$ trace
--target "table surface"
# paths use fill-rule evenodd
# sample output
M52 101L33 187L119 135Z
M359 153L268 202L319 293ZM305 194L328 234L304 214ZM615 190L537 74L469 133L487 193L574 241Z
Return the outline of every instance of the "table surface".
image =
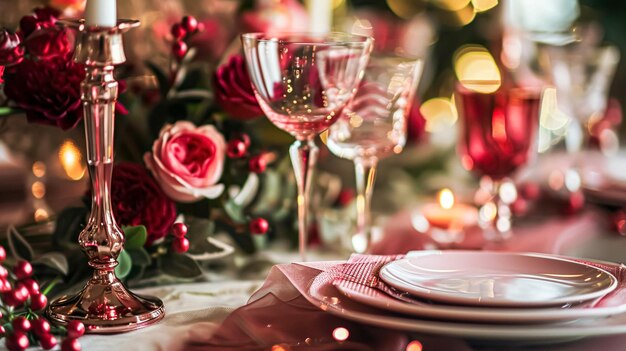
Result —
M260 275L251 280L234 279L213 274L214 278L212 282L163 286L136 290L137 293L159 296L164 302L166 307L166 317L157 325L130 333L114 335L87 335L80 339L84 350L107 351L113 346L118 350L181 350L180 339L185 337L186 333L200 333L204 335L211 335L225 318L236 308L246 304L249 298L263 283L264 276ZM572 245L563 244L554 245L556 252L551 253L621 262L626 262L626 238L603 231L606 223L600 223L596 220L586 220L583 215L578 223L575 217L571 226L587 233L592 230L593 235L570 235L578 238ZM257 260L266 262L283 263L298 262L299 258L298 253L279 248L270 248L258 255ZM318 249L310 252L309 261L347 259L347 253L337 253L327 249ZM555 239L557 243L566 239ZM529 236L538 234L524 234ZM588 227L591 222L592 228Z

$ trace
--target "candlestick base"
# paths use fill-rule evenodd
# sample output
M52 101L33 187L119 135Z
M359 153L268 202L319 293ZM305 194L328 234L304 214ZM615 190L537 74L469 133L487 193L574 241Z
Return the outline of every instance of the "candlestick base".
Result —
M139 296L127 290L116 277L112 283L106 283L90 280L82 291L74 295L67 295L60 298L49 305L47 312L48 316L55 322L59 324L66 324L72 320L77 320L85 324L88 333L106 334L127 332L145 327L157 322L164 317L164 310L162 301L155 297Z

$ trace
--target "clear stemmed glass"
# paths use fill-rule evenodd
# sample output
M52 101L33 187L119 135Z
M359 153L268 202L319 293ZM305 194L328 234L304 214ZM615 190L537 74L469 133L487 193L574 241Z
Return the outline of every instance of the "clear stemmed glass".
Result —
M336 156L352 160L355 164L357 195L357 230L352 239L352 248L357 252L365 252L371 241L371 216L370 205L377 164L380 158L402 151L406 141L407 127L406 119L413 100L422 66L421 60L387 56L372 56L368 64L364 78L355 97L348 105L337 122L330 127L327 145Z
M527 163L533 150L538 126L541 92L537 89L510 88L498 87L499 83L484 81L467 81L457 84L455 97L459 119L461 123L458 151L464 168L482 176L481 186L490 192L490 197L479 210L479 223L484 230L486 240L497 241L508 238L511 234L511 214L510 205L515 201L517 194L515 186L509 178L514 172Z
M346 105L354 95L359 85L372 48L373 40L368 37L339 33L318 34L297 33L273 34L250 33L242 35L244 51L255 95L262 109L270 121L278 127L293 135L297 139L289 149L296 178L298 189L299 250L302 261L306 260L307 220L311 174L317 159L318 149L314 141L315 136L325 130L338 119Z

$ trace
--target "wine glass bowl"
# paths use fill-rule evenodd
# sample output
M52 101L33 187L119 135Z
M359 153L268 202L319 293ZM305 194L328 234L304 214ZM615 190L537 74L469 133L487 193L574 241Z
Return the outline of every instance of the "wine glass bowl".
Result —
M307 225L309 194L311 183L311 174L316 162L318 150L313 138L336 122L346 105L354 95L359 85L372 48L373 40L368 37L339 33L318 34L312 33L295 33L275 34L249 33L242 35L243 46L253 90L261 108L271 122L297 139L289 149L298 189L298 218L299 248L301 259L306 260Z
M494 82L484 81L462 81L457 84L455 95L458 116L461 124L458 151L463 167L483 177L480 184L490 194L490 198L483 204L479 212L479 223L483 227L485 239L497 241L508 238L511 234L511 214L510 205L517 199L517 193L514 185L509 178L517 170L528 162L534 149L540 110L541 93L538 89L508 88L488 89Z
M308 139L322 132L337 120L346 104L354 94L362 75L361 73L367 61L372 42L371 38L340 33L320 34L304 34L300 33L276 35L268 35L260 33L249 33L242 36L246 56L255 95L262 109L272 123L299 139Z
M372 56L365 71L365 75L355 96L346 107L338 121L330 127L327 142L328 149L336 156L354 161L355 165L357 188L357 230L351 241L353 251L365 252L371 242L370 203L378 160L392 154L401 152L406 142L407 130L407 118L415 93L422 66L422 60L390 56Z

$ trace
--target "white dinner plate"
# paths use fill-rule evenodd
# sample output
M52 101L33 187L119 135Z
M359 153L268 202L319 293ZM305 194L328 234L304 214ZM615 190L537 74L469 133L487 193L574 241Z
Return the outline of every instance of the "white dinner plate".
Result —
M441 251L435 254L429 253L414 255L388 263L380 271L380 278L389 285L418 297L446 304L503 307L526 307L553 306L578 303L602 297L617 287L617 279L605 270L581 263L552 256L531 254L498 252L460 251Z
M307 300L324 311L346 319L374 326L431 334L473 339L527 342L557 342L585 337L613 335L626 333L626 314L620 314L605 318L585 318L573 321L556 323L527 325L523 324L487 324L471 322L467 323L429 320L395 314L356 302L339 292L332 283L337 278L336 274L322 272L312 280L307 291L303 295ZM605 264L618 270L620 266L607 263Z

